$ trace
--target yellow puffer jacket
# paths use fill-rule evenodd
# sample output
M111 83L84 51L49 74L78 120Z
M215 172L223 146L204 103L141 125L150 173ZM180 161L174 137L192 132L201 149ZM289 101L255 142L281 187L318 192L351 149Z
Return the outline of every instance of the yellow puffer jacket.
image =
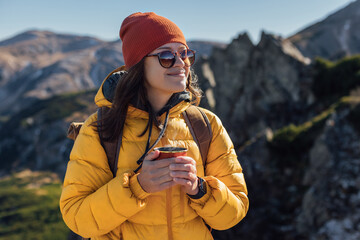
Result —
M147 136L138 137L145 128L148 121L148 113L130 105L123 133L122 145L120 150L116 177L114 179L108 164L105 152L100 143L98 133L90 124L97 120L97 114L91 115L86 121L74 143L67 169L60 201L60 207L64 220L68 227L81 236L97 240L123 239L127 240L152 239L197 239L213 239L210 232L204 222L214 229L222 230L227 229L235 225L246 215L248 208L247 190L243 174L231 141L219 118L209 111L203 109L210 121L213 135L207 158L205 169L203 165L200 153L181 113L191 104L183 100L171 109L165 134L156 147L169 146L187 147L189 156L196 160L198 176L206 180L207 193L199 199L191 199L178 186L159 192L150 194L145 192L138 183L137 174L132 173L138 166L136 162L145 151ZM103 97L102 86L94 99L97 105L102 106L112 104ZM150 143L154 143L160 131L154 126ZM165 117L163 113L161 117L163 122Z

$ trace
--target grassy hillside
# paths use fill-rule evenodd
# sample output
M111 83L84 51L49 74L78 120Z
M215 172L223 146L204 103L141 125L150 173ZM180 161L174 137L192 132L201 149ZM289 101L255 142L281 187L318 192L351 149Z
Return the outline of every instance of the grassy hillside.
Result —
M354 55L356 56L347 57L335 62L320 58L315 59L314 68L314 82L312 88L315 94L319 100L328 100L333 101L338 98L349 94L351 90L360 85L360 55Z
M0 179L0 240L52 240L62 240L66 239L69 231L61 217L58 204L61 191L61 184L55 174L46 172L32 172L28 170Z

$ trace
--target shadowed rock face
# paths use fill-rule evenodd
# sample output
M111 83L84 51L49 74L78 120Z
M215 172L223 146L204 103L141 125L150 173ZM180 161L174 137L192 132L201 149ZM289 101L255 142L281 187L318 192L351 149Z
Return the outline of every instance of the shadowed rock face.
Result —
M310 89L311 81L307 70L310 60L306 58L288 41L263 32L261 40L257 46L253 45L246 33L235 39L224 49L215 48L212 55L208 59L204 59L196 64L196 72L198 73L201 85L206 97L203 105L215 111L223 121L236 143L240 144L262 131L268 126L276 128L293 121L297 122L296 116L290 117L294 111L302 111L309 105L313 103L314 99Z
M358 206L360 202L359 194L360 188L358 172L360 168L360 133L356 121L353 117L355 113L359 114L360 107L358 98L356 107L349 105L340 108L330 115L314 139L314 144L308 149L304 147L301 151L291 152L284 148L280 152L275 150L269 145L268 138L265 133L259 136L244 147L238 152L239 160L243 167L248 186L250 205L249 213L243 221L234 228L228 234L239 238L256 239L359 239L359 215ZM221 240L222 232L215 232Z
M305 57L313 58L317 56L330 59L338 59L345 56L352 55L360 53L360 8L360 1L358 0L353 2L346 7L330 15L323 20L310 26L288 38L302 53Z
M304 196L296 227L299 232L303 234L309 235L315 239L359 239L360 235L359 231L360 211L358 207L360 203L360 179L359 175L360 167L360 134L349 120L351 116L351 110L347 108L333 114L327 122L321 135L318 136L313 147L310 151L310 161L309 168L304 177L303 182L308 188Z

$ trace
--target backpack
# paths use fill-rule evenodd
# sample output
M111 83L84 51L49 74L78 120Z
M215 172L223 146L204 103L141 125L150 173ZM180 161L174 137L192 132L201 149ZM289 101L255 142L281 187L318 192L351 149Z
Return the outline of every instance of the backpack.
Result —
M199 108L193 105L191 105L182 113L193 138L199 148L204 168L206 164L206 160L210 144L212 137L212 132L210 123L207 117L203 111ZM122 139L122 135L116 140L118 141L110 142L105 141L104 142L99 130L100 141L106 153L108 161L109 166L112 172L114 177L116 176L118 156L121 145ZM72 122L69 127L67 134L67 137L73 140L75 140L78 135L81 128L84 122ZM102 116L109 108L105 107L102 107L97 110L98 120L101 120Z

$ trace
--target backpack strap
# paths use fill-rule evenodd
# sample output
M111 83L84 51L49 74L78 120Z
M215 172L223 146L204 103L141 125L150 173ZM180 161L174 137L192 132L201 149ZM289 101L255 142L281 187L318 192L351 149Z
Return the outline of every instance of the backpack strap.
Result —
M184 118L195 141L199 148L203 163L204 168L205 168L207 156L210 145L212 138L212 131L210 123L205 113L199 108L193 105L192 105L186 109L183 113Z
M114 177L116 176L117 168L119 153L122 142L122 135L121 133L119 137L116 142L115 140L114 142L104 141L100 130L101 126L101 124L98 125L98 130L101 144L103 147L106 153L110 169L112 172ZM111 108L106 107L102 107L97 110L98 120L99 122L102 118L103 114L105 114Z

